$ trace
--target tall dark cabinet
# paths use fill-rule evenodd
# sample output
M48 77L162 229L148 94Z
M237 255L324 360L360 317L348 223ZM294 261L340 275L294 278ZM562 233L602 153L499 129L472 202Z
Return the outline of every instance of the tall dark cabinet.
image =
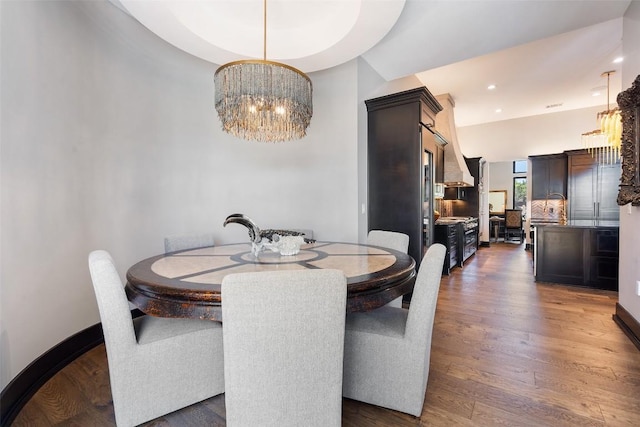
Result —
M401 232L410 236L409 253L419 266L425 250L434 240L434 222L433 215L434 207L433 186L436 176L435 165L444 160L439 158L444 152L436 141L435 135L428 129L435 124L435 116L442 108L435 98L425 87L414 89L365 101L368 112L368 216L369 230L378 229Z
M567 196L567 156L564 152L559 154L529 156L532 166L531 174L532 178L532 200L543 200L547 199L548 195L553 193L560 194L566 198Z

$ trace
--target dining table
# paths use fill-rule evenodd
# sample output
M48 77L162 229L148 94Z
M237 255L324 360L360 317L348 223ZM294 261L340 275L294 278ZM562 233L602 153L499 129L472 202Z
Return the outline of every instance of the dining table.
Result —
M125 291L130 302L147 315L177 318L196 318L222 321L221 283L226 275L237 273L316 269L337 269L343 271L347 279L347 312L359 312L372 310L412 291L416 275L415 261L407 254L392 249L364 244L336 242L315 242L301 245L298 254L285 256L269 250L254 255L251 243L226 244L167 253L144 259L127 270Z

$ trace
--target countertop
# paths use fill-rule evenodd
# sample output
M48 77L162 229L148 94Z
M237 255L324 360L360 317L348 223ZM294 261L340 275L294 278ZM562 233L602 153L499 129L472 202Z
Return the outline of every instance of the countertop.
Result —
M587 228L610 227L619 227L619 221L600 221L596 222L591 220L571 220L565 225L561 225L557 223L545 222L537 222L533 221L530 223L530 227L558 227Z

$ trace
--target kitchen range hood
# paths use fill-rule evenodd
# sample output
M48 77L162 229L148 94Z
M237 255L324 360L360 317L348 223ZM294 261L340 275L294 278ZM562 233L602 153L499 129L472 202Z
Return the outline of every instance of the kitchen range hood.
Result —
M444 146L444 184L448 187L473 187L475 184L475 179L471 174L466 164L457 139L456 129L453 111L455 104L449 93L436 96L436 98L443 108L435 117L435 128L449 143Z

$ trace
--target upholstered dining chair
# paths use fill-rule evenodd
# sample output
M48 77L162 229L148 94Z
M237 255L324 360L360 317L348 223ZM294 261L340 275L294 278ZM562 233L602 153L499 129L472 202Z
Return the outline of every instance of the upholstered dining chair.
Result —
M200 233L198 234L191 234L168 236L164 238L165 253L168 253L183 250L214 246L215 242L213 233Z
M518 209L505 209L505 242L509 240L513 236L517 237L521 244L524 240L524 234L523 225L522 210Z
M221 289L225 363L225 400L227 425L232 427L340 426L342 409L342 376L347 286L345 274L340 270L319 269L313 270L279 271L230 274L224 277Z
M403 233L383 230L370 230L367 237L367 244L393 249L408 254L409 236ZM395 307L402 307L403 297L399 297L386 304Z
M446 249L444 245L436 243L430 246L422 261L417 276L409 309L385 306L372 311L348 314L346 322L343 391L344 397L407 413L416 416L421 414L425 397L429 371L432 332L440 282Z
M103 330L116 423L120 427L137 425L224 392L224 372L222 327L220 323L196 319L174 319L145 316L132 319L123 285L109 253L101 249L90 253L88 258L89 268L98 305Z

